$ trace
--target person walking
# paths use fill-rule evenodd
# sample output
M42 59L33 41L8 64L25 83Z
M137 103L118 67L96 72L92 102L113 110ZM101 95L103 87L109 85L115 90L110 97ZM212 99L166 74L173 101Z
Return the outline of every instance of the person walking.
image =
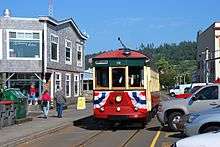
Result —
M59 118L62 118L63 116L63 108L66 102L66 99L64 95L61 90L60 88L56 93L54 98L56 103L57 111L58 116L57 114L58 119Z
M50 105L51 98L49 94L48 90L45 90L41 97L43 109L44 117L45 118L49 117L48 116Z

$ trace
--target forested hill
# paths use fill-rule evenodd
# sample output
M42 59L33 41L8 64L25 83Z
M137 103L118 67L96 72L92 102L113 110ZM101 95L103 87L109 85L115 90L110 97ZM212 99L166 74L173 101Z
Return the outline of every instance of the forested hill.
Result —
M183 77L185 77L186 82L191 82L192 73L196 70L196 52L197 54L196 42L188 41L183 41L178 44L174 43L168 44L163 44L159 46L155 46L154 44L141 44L139 48L136 50L138 50L151 57L152 57L152 63L158 70L160 74L160 79L161 85L164 85L164 87L167 87L181 81L183 82ZM86 69L90 67L92 65L90 64L89 64L88 60L101 52L100 52L96 54L86 55L85 60Z

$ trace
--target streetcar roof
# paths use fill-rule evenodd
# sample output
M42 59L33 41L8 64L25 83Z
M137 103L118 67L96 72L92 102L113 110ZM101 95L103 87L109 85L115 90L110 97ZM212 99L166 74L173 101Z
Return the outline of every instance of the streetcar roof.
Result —
M147 59L150 57L148 57L142 53L134 50L129 49L129 54L125 54L124 50L125 52L125 49L123 48L122 48L112 51L102 53L94 57L93 59L111 59L109 58L116 59L114 58L120 59L135 58L135 59L139 58L143 58Z

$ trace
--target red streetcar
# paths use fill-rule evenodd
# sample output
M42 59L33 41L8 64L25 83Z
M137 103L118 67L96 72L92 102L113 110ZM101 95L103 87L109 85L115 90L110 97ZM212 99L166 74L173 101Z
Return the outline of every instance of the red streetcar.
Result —
M93 67L93 93L94 117L99 119L120 121L121 120L130 120L141 121L142 123L146 123L148 117L150 117L151 112L155 112L159 102L159 95L156 93L160 90L159 79L159 74L151 69L148 65L149 65L149 58L143 54L137 51L125 48L103 53L98 55L92 59Z

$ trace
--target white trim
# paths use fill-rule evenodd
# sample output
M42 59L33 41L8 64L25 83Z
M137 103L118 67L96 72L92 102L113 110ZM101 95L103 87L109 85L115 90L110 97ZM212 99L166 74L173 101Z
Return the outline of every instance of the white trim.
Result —
M65 39L65 64L72 65L72 49L73 51L72 47L73 49L72 45L72 41L71 41L67 39ZM66 48L69 48L67 45L68 42L71 44L70 49L70 61L66 61Z
M51 75L51 86L50 84L51 88L51 98L55 97L54 96L54 71Z
M62 74L59 72L55 72L55 93L57 90L57 84L56 83L57 79L56 75L59 75L60 79L59 77L60 84L59 87L60 85L60 89L62 89Z
M3 57L3 53L2 44L3 44L2 37L2 32L3 32L1 28L0 31L0 59L4 58Z
M59 25L67 23L69 23L69 22L73 25L77 32L80 36L82 38L85 40L88 38L87 36L83 35L77 26L72 19L70 19L63 21L57 22L53 20L48 17L39 17L39 20L44 20L49 21L55 24L55 25Z
M70 73L66 73L65 76L65 96L67 97L71 97L71 74ZM69 81L68 79L69 83L69 95L67 95L66 90L66 86L67 76L69 76Z
M43 58L44 62L44 73L46 73L47 69L47 58L48 52L47 54L48 48L47 50L48 46L47 32L47 23L44 22L44 60Z
M52 33L50 35L50 61L57 62L59 62L59 36ZM57 60L52 59L52 45L51 44L53 43L57 44ZM58 38L58 42L51 41L51 36L56 37Z
M39 21L39 19L37 18L31 18L17 17L6 17L13 20L26 20Z
M42 30L23 30L11 29L7 29L6 32L7 40L6 38L7 46L7 60L42 60ZM13 32L20 33L18 32L27 33L39 33L39 39L35 39L40 41L40 46L39 44L40 49L38 50L40 50L39 57L37 58L32 58L28 57L30 58L18 57L10 57L9 54L10 56L9 49L10 51L9 46L9 32ZM19 39L22 40L28 40L26 39ZM34 38L33 40L35 40Z
M79 77L80 79L80 74L74 74L74 95L75 97L79 96L80 92L80 81ZM75 94L75 82L77 82L77 94ZM76 79L77 76L77 81Z
M76 57L77 65L75 66L79 67L83 67L83 45L78 43L76 43ZM78 52L81 52L81 60L78 60Z

